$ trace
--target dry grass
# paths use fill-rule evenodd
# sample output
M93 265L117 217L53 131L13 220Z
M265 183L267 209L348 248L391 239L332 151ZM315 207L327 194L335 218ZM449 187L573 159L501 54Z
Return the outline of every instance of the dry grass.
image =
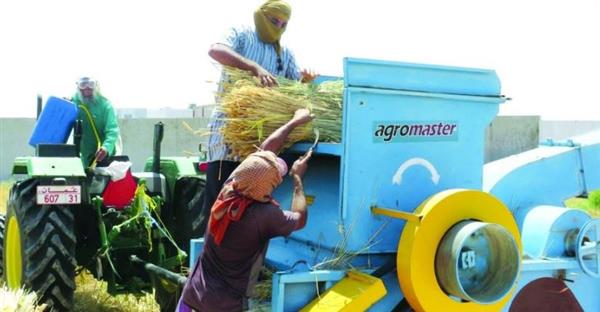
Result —
M77 287L74 296L74 312L148 312L159 311L159 307L155 302L152 294L147 294L143 296L125 295L112 296L107 293L107 286L105 282L101 282L93 278L91 274L84 272L76 277L76 281ZM37 299L35 293L31 293L23 290L12 291L7 289L4 285L0 285L0 312L11 312L15 311L32 312L40 312L44 309L36 305Z
M307 84L278 77L279 86L271 88L266 88L260 85L256 78L243 71L226 68L229 80L222 85L223 92L219 95L221 99L221 108L226 113L225 126L221 129L225 140L229 145L234 155L244 157L253 152L274 131L291 119L297 109L307 108L315 115L315 119L311 122L296 128L289 134L284 149L299 141L310 141L314 139L313 128L319 129L321 142L340 142L341 134L343 80L326 82L319 85Z
M36 303L37 302L37 298L35 294L21 289L14 291L9 289L4 285L0 285L0 312L11 312L15 311L24 312L39 312L43 311L43 307L38 307Z
M6 181L0 181L0 213L5 214L6 212L6 205L8 201L8 196L11 184L13 183Z
M146 312L159 311L159 307L156 303L152 294L145 294L144 296L124 295L112 296L107 293L107 283L96 280L90 273L82 272L76 279L77 288L75 292L74 301L74 307L73 311L78 312Z

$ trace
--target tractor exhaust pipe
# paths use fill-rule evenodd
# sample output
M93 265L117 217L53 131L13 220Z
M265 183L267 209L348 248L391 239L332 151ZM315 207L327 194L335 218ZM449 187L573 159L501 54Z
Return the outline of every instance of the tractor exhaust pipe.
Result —
M131 255L129 260L133 263L143 265L144 269L149 273L154 275L160 278L168 281L180 287L184 287L187 280L187 278L158 266L147 262L141 259L135 255Z
M164 125L161 121L155 124L154 128L153 151L153 155L152 172L158 174L160 173L160 165L161 145L162 141L164 132Z
M42 102L43 104L42 96L39 94L37 94L37 109L36 120L39 119L40 113L41 115L42 107Z
M74 144L76 148L77 155L79 155L81 150L82 127L82 120L78 119L77 119L74 124L74 133L73 138Z

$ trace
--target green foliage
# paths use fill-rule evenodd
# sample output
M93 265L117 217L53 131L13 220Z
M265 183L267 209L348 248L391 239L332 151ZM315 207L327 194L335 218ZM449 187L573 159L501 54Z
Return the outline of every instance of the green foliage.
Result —
M596 210L600 209L600 190L596 190L591 192L588 197L588 200L591 206L594 210Z
M595 217L600 217L600 191L594 191L589 194L588 198L580 198L576 197L567 199L564 203L566 207L584 210L592 216Z

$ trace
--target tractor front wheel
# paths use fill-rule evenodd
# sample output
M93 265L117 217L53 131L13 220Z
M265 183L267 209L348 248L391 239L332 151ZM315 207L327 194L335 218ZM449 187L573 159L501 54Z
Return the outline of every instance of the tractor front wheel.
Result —
M36 205L36 191L39 181L34 179L29 179L16 184L11 188L7 211L3 266L5 270L4 279L9 288L14 289L22 287L36 291L40 305L44 303L54 311L71 311L75 284L74 280L76 263L75 254L74 216L70 206L60 205Z

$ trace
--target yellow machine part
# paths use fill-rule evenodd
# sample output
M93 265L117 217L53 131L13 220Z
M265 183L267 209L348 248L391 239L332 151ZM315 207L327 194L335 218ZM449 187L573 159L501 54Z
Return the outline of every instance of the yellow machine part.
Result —
M437 281L435 270L435 258L437 249L444 235L453 225L464 220L474 220L499 224L512 234L517 244L520 258L522 254L522 246L518 228L513 216L507 207L501 202L490 194L475 190L455 189L441 192L434 195L425 201L415 210L415 214L423 216L419 222L407 222L403 230L399 243L397 257L397 274L402 291L412 308L418 311L434 312L439 311L459 311L463 312L478 311L500 311L510 298L516 286L501 299L495 303L486 305L469 302L461 302L450 297L442 290Z
M23 270L22 266L21 243L20 227L17 219L14 215L9 218L5 239L6 241L5 261L4 259L6 265L4 269L5 271L8 287L12 289L17 289L21 287Z
M347 277L341 280L323 294L304 307L301 311L326 311L330 312L337 311L364 311L380 299L386 294L386 289L381 279L356 271L349 271Z

